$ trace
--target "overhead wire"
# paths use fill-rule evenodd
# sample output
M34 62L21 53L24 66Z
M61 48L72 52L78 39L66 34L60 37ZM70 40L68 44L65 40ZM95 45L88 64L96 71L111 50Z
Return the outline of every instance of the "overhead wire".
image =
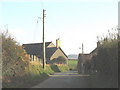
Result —
M38 17L37 20L36 25L34 30L33 41L34 42L35 42L36 34L36 30L37 32L38 28L39 19L43 22L41 17ZM42 15L42 11L40 15L41 16Z
M33 42L35 42L36 30L37 32L38 24L38 18L37 21L34 32L33 38Z
M37 22L35 28L33 38L33 42L35 42L36 30L37 32L38 27L39 19L43 22L41 17L43 13L44 12L41 12L40 17L37 18ZM41 0L41 9L45 8L44 7L44 3L43 0Z

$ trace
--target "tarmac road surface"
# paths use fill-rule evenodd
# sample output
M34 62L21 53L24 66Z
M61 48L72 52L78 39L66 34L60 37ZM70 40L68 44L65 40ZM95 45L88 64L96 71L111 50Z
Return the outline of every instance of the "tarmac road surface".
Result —
M47 79L41 83L31 88L90 88L89 84L83 79L90 76L88 75L84 75L80 74L79 75L77 71L69 71L67 72L63 72L55 73L54 75L50 75L50 78Z

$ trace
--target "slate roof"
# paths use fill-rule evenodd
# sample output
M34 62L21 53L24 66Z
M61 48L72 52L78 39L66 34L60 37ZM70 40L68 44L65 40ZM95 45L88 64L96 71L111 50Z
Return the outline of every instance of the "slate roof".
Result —
M43 58L43 43L33 43L29 44L23 44L23 48L25 49L28 54L35 55L39 57L39 58ZM45 43L46 51L46 58L50 58L58 48L56 47L46 47L51 43L53 42L47 42ZM59 48L64 54L66 57L68 56L63 52L63 50L61 48Z
M31 43L29 44L23 44L23 48L25 49L28 54L35 55L41 55L42 52L41 52L43 49L43 43ZM52 42L46 42L45 44L45 48L46 47Z
M51 57L58 48L54 47L50 48L46 48L46 57L49 58Z
M98 52L98 48L96 48L91 52L90 53L90 54L94 54Z

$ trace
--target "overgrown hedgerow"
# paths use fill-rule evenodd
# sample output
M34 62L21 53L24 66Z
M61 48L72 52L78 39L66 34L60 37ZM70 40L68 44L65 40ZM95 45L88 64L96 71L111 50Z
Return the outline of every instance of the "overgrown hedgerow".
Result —
M45 69L42 68L42 64L38 61L39 62L31 62L29 57L25 51L22 47L22 46L17 43L7 32L0 34L2 37L2 63L3 61L2 68L2 87L5 88L18 88L31 87L41 82L45 79L49 77L49 75L54 73L55 72L67 71L68 69L67 65L56 65L52 64L50 65L46 65Z
M99 48L98 46L98 51L96 56L95 56L90 60L92 60L94 65L94 69L98 70L97 71L94 77L91 76L92 79L90 80L91 79L86 80L90 83L92 82L93 87L101 88L99 87L106 88L117 88L118 86L118 51L120 47L119 43L118 45L119 40L118 35L117 33L113 35L112 33L108 33L110 34L106 37L105 37L101 40L99 40L100 44Z

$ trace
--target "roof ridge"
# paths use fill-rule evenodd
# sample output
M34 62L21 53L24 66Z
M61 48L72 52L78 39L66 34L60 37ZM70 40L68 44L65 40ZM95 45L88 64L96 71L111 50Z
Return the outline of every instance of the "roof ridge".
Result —
M26 43L28 44L24 44L22 45L26 45L37 44L44 44L42 43ZM44 42L47 43L52 43L50 42Z

